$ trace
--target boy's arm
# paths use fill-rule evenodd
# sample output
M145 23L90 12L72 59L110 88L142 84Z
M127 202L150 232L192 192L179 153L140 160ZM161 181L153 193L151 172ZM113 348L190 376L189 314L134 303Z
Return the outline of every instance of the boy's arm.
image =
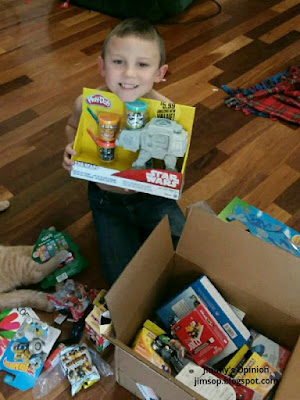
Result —
M68 143L70 143L74 141L80 118L82 111L82 95L76 99L76 100L73 106L72 113L69 119L68 119L65 131L67 137Z
M64 151L62 167L70 172L75 161L71 160L71 156L77 154L73 148L74 141L82 110L82 96L79 96L76 100L73 107L71 116L68 120L65 128L65 132L67 139L68 143Z

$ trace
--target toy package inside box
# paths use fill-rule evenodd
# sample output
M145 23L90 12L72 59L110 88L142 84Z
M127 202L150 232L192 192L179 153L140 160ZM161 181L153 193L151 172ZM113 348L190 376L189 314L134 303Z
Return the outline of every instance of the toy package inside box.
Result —
M103 91L83 88L82 113L74 144L76 155L71 157L75 161L70 176L78 178L174 199L178 199L181 193L183 181L182 177L185 171L193 124L195 108L188 106L147 99L140 99L130 103L123 103L115 94Z
M10 373L4 377L4 382L11 386L24 391L33 387L35 382L41 371L44 363L54 344L60 334L60 330L56 329L41 321L30 317L27 317L16 333L13 339L9 344L0 363L0 369Z
M248 345L244 345L234 355L225 366L222 371L223 374L233 379L233 381L243 386L250 388L254 393L253 399L260 400L267 398L272 398L272 390L279 380L282 374L265 359L261 357L258 353L252 351Z
M87 266L87 262L79 252L78 246L73 242L68 234L50 230L42 230L34 246L32 254L32 259L39 263L43 263L47 261L60 251L64 249L70 250L67 260L66 258L55 271L44 279L41 283L41 287L45 289L65 280L78 273Z
M238 397L234 389L231 385L227 384L222 384L222 382L214 377L212 374L200 366L194 364L194 363L190 363L186 365L176 377L176 379L188 386L192 388L199 394L204 398L208 400L229 400L244 399L244 397Z
M253 390L248 387L243 385L227 376L210 367L204 366L204 369L219 379L216 380L217 386L226 384L227 386L230 385L234 390L236 395L235 400L255 400L255 394ZM198 383L197 379L196 377L196 382ZM200 380L199 385L201 382Z
M149 320L146 320L142 328L138 333L135 339L132 347L134 351L138 353L155 365L169 374L171 374L171 370L170 366L157 352L153 346L153 344L157 336L161 335L166 332L160 328L153 323Z
M243 365L240 372L239 372L233 377L236 381L250 388L254 391L256 395L255 399L259 400L263 400L270 392L274 386L279 380L281 376L281 374L259 355L254 352Z
M282 373L289 359L290 355L290 351L284 348L268 338L252 329L250 329L251 337L248 344L251 350L251 351L255 352L268 362L277 370Z
M300 234L296 231L272 217L262 211L247 203L237 197L235 197L221 212L218 216L221 219L225 221L240 221L250 232L252 234L270 243L299 257L300 257Z
M184 317L173 326L172 329L181 342L186 348L197 365L202 365L215 356L221 353L228 344L227 336L213 316L203 304L200 304L197 308Z
M207 276L202 276L192 283L175 297L168 301L156 311L157 315L167 329L175 323L175 322L189 314L193 310L200 304L204 304L212 314L223 329L229 343L223 351L207 362L210 366L214 365L218 362L232 353L244 344L250 338L250 332L238 317L235 312L210 281ZM235 309L242 317L243 313L239 310Z

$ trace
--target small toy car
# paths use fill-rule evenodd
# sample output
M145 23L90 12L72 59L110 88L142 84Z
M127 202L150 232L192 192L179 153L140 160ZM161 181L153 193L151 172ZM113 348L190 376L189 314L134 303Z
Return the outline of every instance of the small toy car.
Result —
M43 349L45 345L45 340L48 335L48 324L31 318L32 317L27 317L24 322L20 328L16 333L15 338L16 342L12 345L12 351L21 358L24 359L24 357L29 361L32 355L37 355L43 353Z
M46 338L48 334L48 324L31 318L32 317L27 317L19 330L18 330L16 334L16 338L19 338L26 337L29 341L36 337L42 337Z
M39 344L35 349L34 346L31 341L31 343L27 342L15 342L12 346L12 350L14 353L14 361L21 360L25 363L27 363L35 367L35 369L39 368L43 361L43 354L40 349L38 352Z

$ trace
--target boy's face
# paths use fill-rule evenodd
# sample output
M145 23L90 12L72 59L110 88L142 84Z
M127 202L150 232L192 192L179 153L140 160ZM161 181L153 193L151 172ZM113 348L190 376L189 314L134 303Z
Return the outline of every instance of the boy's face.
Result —
M121 38L114 35L108 42L105 54L105 60L100 56L98 61L100 69L101 75L105 77L107 87L120 98L123 102L128 101L133 101L140 97L145 96L152 88L154 83L162 80L169 66L165 65L159 68L160 58L160 54L158 44L154 41L147 40L133 36L129 36Z

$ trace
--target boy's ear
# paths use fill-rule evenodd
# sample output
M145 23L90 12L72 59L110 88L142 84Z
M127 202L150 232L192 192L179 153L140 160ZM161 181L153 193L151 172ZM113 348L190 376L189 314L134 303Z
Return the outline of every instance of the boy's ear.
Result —
M104 61L101 55L98 58L98 64L100 73L103 78L105 76L105 72Z
M163 79L168 69L168 65L166 64L162 66L161 66L158 71L156 78L154 82L157 83L161 82Z

